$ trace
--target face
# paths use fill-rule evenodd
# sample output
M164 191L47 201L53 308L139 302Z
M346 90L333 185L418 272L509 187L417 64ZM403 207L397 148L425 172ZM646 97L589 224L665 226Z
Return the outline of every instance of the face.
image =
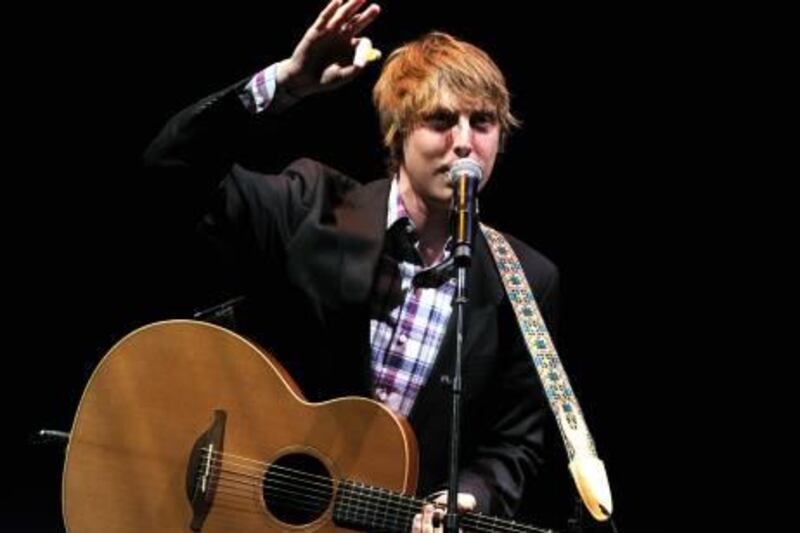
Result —
M448 178L448 172L452 163L459 158L469 157L478 163L483 171L483 179L479 187L484 187L490 176L498 153L500 138L500 127L496 112L488 104L485 108L467 109L445 93L436 109L422 117L421 123L414 127L404 140L403 149L403 161L400 167L400 183L410 188L415 196L433 209L449 209L453 190Z

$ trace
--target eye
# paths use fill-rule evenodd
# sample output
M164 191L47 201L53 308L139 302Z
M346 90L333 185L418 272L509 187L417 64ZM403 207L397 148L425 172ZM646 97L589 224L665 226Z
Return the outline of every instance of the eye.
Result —
M437 110L426 116L424 119L426 126L438 131L444 131L451 128L457 123L458 119L456 114L445 110Z
M470 120L472 127L477 129L481 129L485 130L497 123L497 117L493 112L489 111L479 111L481 112L476 112L471 115Z

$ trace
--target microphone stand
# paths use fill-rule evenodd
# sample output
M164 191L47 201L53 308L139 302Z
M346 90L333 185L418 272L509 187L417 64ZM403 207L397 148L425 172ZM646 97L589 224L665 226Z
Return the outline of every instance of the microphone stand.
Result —
M451 416L449 461L449 474L447 512L444 531L448 533L457 533L459 529L459 516L457 504L458 492L458 476L460 441L461 402L462 386L462 349L465 305L468 301L466 286L466 275L468 266L460 265L457 269L457 285L455 298L457 318L456 351L452 375L449 381L451 401Z
M455 357L452 374L449 381L451 401L451 416L450 433L447 513L444 524L444 533L458 533L460 517L458 510L458 479L460 440L462 381L462 349L464 334L464 318L466 306L468 302L467 285L467 272L471 265L471 258L478 218L477 198L474 198L475 206L475 213L470 213L463 204L455 209L455 233L457 238L452 258L457 269L457 282L455 298L457 323Z

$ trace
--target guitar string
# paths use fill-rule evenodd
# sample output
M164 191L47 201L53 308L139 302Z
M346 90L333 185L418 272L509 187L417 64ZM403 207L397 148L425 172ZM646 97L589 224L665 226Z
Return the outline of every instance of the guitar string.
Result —
M430 502L402 495L394 496L407 500L406 502L394 502L386 497L391 495L391 493L384 495L371 494L367 492L355 493L356 498L373 502L377 506L388 501L394 503L395 508L401 507L418 514L423 504ZM462 519L466 518L470 521L495 524L506 521L502 519L484 516L479 513L465 515ZM253 486L264 488L260 469L257 477L239 472L221 469L224 473L233 474L243 477L248 477L254 480ZM289 474L274 472L269 475L286 477L290 480L298 480L313 485L324 486L326 490L330 490L328 483L318 483L305 481ZM349 484L352 491L364 490L371 491L384 491L385 489L374 488L364 485L360 487L352 482L342 481L345 486ZM509 523L508 527L519 527L529 531L547 531L536 527L524 524ZM283 467L281 468L292 473L308 474L307 473ZM332 481L328 478L309 474L308 477L315 477L323 479L327 482ZM251 466L239 465L243 468L249 468L255 471ZM198 473L202 476L203 472Z
M474 513L463 516L462 520L467 517L471 521L496 524L502 522L506 523L510 527L522 528L529 531L536 532L548 531L537 527L525 524L518 524L512 521L508 521L494 517L488 517L478 513ZM384 492L389 493L384 495L371 494L363 492L357 495L365 499L375 501L377 505L385 501L387 496L391 496L390 492L383 489L368 486L363 484L359 487L358 482L346 481L341 481L346 485L350 484L353 490L362 490ZM289 479L297 479L299 478L290 474L301 474L306 477L320 479L325 481L324 485L327 489L330 478L309 473L281 466L262 462L231 454L221 454L231 456L246 460L246 461L271 466L270 470L277 468L290 472ZM422 505L429 502L400 494L395 495L408 501L402 505L415 512L418 512ZM261 474L261 470L239 463L237 464L243 468L248 468ZM254 478L261 482L260 475ZM230 464L237 465L234 461L229 461ZM218 456L221 452L212 452ZM273 472L272 475L277 475L279 472ZM317 483L318 486L323 484Z
M385 528L391 526L393 531L406 531L413 520L415 514L419 514L417 509L404 509L399 513L390 514L388 509L379 516L373 513L372 518L367 514L373 510L369 509L345 512L343 518L346 520L350 519L361 525L367 524L371 527ZM460 521L465 531L486 532L511 532L526 531L527 527L523 524L515 524L511 525L503 524L501 519L498 523L488 524L473 523L465 519L470 518L465 514ZM329 505L320 506L316 505L310 506L294 500L282 498L281 501L286 505L298 510L324 514ZM252 497L253 493L245 487L238 488L223 484L224 489L234 489L219 492L227 496L235 497L255 503ZM553 533L549 530L533 529L539 531ZM289 491L293 494L297 492Z
M418 499L399 493L393 494L385 489L369 486L362 483L359 487L359 482L347 480L339 482L343 483L354 491L360 490L363 492L358 496L366 496L366 499L372 500L381 503L387 498L391 499L391 497L400 498L407 500L404 504L408 509L414 509L416 513L426 503L431 503L424 500ZM272 472L273 469L279 469L288 471L290 479L298 479L292 474L301 474L305 477L319 480L322 482L307 482L322 487L327 491L331 478L323 476L312 474L282 466L254 460L232 454L221 454L244 460L264 466L268 466L271 475L279 475L279 472ZM261 480L262 469L253 467L232 461L228 461L224 463L249 469L254 472L258 472L259 476L252 479ZM362 491L371 491L384 492L384 495L367 494ZM221 461L215 460L215 464L223 464ZM476 520L482 514L476 513ZM212 452L217 456L221 452ZM492 517L487 520L495 520Z
M404 532L408 530L413 520L413 514L407 513L403 516L398 514L369 518L365 513L363 519L359 517L359 513L345 513L342 517L345 521L350 520L361 525L366 524L373 528L380 528L384 531L390 530ZM310 507L292 499L282 498L280 500L284 506L289 507L295 510L313 512L319 515L313 518L314 521L326 513L328 506L316 506ZM239 498L238 502L245 499L253 503L252 493L244 493L240 491L220 491L224 495L233 498ZM258 502L259 508L261 508L261 502ZM251 509L241 509L248 512Z
M392 507L396 510L403 510L415 514L419 513L422 505L429 502L400 494L395 495L396 501L391 499L392 494L385 489L375 488L364 485L360 486L355 482L347 481L339 482L354 493L349 498L355 500L368 501L367 508L373 503L377 509L380 504L388 508ZM473 513L462 516L461 521L471 523L475 525L491 523L496 530L498 525L508 531L520 531L543 532L547 530L524 524L519 524L502 519L484 516L479 513ZM300 481L310 485L324 486L326 490L325 500L329 501L328 491L332 491L330 478L315 475L285 467L279 467L291 473L270 472L269 476L280 476L289 479L289 484L293 481ZM252 483L247 482L250 486L264 489L264 485L261 475L255 476L225 469L215 468L215 473L220 472L248 478L256 481ZM309 482L291 474L302 474L309 477L324 479L327 483ZM240 463L239 466L261 473L261 470ZM376 490L387 494L374 494ZM348 498L347 493L343 493L343 497ZM281 465L272 465L272 469ZM205 473L199 472L200 478ZM237 464L232 461L228 461L233 465ZM278 481L273 479L272 483Z
M293 490L281 489L279 490L270 490L270 498L277 493L278 496L277 501L294 503L296 508L311 511L324 511L330 506L331 498L319 498L303 494ZM221 487L228 490L227 494L243 497L250 499L257 494L261 497L261 491L252 491L257 486L249 486L240 482L230 483L231 480L222 480ZM357 510L353 512L345 512L344 515L359 515ZM259 498L259 504L263 501ZM409 508L408 513L412 512ZM296 504L302 504L300 507Z
M366 523L373 527L381 526L406 524L411 522L415 514L419 514L419 508L381 509L377 507L373 510L368 505L366 509L356 509L349 512L345 511L344 518L352 518L361 523ZM331 498L319 498L305 495L296 491L283 489L270 491L279 494L277 500L296 509L323 514L329 506ZM237 496L252 501L254 493L251 488L263 488L258 485L240 481L219 478L227 483L218 485L230 491L223 491L225 495ZM514 528L502 523L502 520L493 524L491 529L482 529L478 523L468 520L469 516L464 515L460 521L470 530L479 531L525 531L525 524L513 524L520 527ZM307 503L290 499L295 496L312 500ZM406 531L408 527L402 527L400 531ZM363 513L363 519L359 518ZM369 517L370 512L373 518ZM289 498L284 496L288 494Z

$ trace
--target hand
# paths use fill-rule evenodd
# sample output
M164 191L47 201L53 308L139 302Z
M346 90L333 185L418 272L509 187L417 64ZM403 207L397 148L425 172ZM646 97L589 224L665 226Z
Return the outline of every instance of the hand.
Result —
M433 499L433 503L425 504L420 514L415 515L412 524L412 533L432 533L436 531L442 531L445 512L447 501L447 491ZM463 513L473 511L477 505L476 499L472 494L466 493L458 493L458 509L459 513Z
M303 97L317 92L331 90L353 79L365 66L353 63L355 49L361 39L358 35L379 15L380 7L375 3L365 9L360 10L367 0L331 0L304 35L290 58L283 61L278 65L277 79L278 85L295 97Z

